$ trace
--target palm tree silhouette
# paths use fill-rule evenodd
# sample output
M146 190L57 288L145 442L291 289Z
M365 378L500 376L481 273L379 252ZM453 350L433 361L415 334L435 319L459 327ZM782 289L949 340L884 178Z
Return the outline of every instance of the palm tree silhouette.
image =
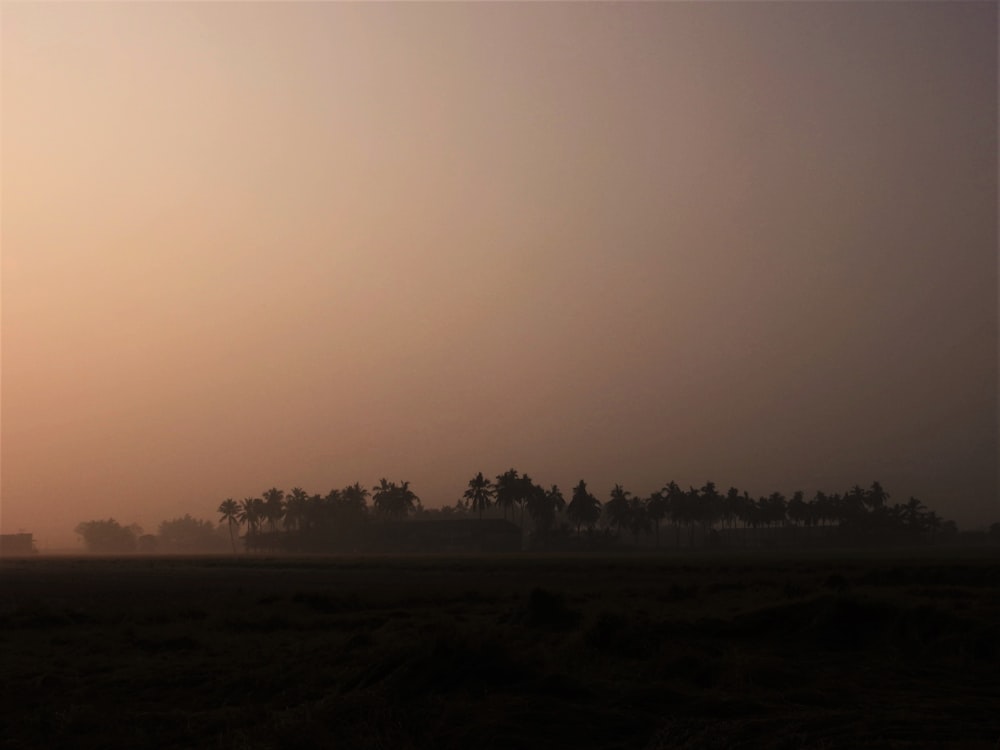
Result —
M261 517L261 510L262 502L260 498L256 497L246 497L240 503L237 519L241 524L245 524L247 528L246 541L246 545L248 549L256 545L256 537Z
M628 524L630 530L633 535L633 541L638 546L640 534L644 533L648 533L651 523L646 499L639 497L632 497L629 501Z
M285 503L284 520L285 528L300 531L305 523L308 511L309 495L301 487L295 487L290 491L289 496Z
M872 511L876 511L885 507L886 503L890 496L882 487L878 481L875 480L868 491L864 492L864 504Z
M383 477L378 484L372 489L373 507L378 515L386 517L393 515L392 498L395 493L397 488L394 482L390 482Z
M622 529L628 525L629 521L631 492L623 489L620 484L615 484L610 494L610 498L605 505L604 510L610 524L617 528L617 534L620 536Z
M573 490L572 498L566 509L567 516L576 526L577 536L579 536L581 526L585 524L590 532L599 519L602 507L600 501L589 492L585 482L581 479L578 484Z
M841 524L858 520L863 517L866 511L867 492L859 485L855 484L843 497L840 504L840 520Z
M512 468L502 474L497 476L494 488L496 504L502 508L506 521L509 508L513 513L513 507L517 500L520 478L518 472Z
M686 503L686 494L675 481L671 480L661 491L665 499L666 507L666 513L670 518L675 530L675 547L680 549L680 529L684 514L684 507Z
M267 521L272 532L276 531L277 524L282 518L284 514L284 492L273 487L262 494L264 502L264 517Z
M795 491L787 504L786 513L789 520L796 526L803 524L806 520L807 514L807 507L804 498L804 493L801 491Z
M478 472L476 476L468 482L468 487L463 494L463 497L470 502L471 509L478 512L481 521L484 510L489 508L495 495L495 489L493 485L489 480L485 478L482 472Z
M373 504L377 513L388 518L403 518L418 505L420 501L416 494L409 488L409 481L403 481L398 485L394 482L389 482L384 477L372 492Z
M559 487L553 484L550 490L546 490L534 484L531 495L527 501L528 512L535 526L536 534L544 537L554 526L556 515L565 508L565 501Z
M668 505L665 495L662 491L655 491L645 500L645 509L647 517L654 525L655 531L656 547L660 547L660 526L662 519L667 515Z
M370 492L358 482L343 488L339 493L340 501L348 512L353 516L357 518L362 518L367 511L367 499L370 495Z
M404 516L410 512L421 507L421 502L419 497L411 490L409 481L401 481L398 490L398 498L397 502Z
M708 481L700 490L700 497L701 501L698 510L697 515L703 527L703 532L707 534L708 529L712 528L718 520L722 519L724 511L722 502L723 498L717 490L714 482Z
M766 498L762 499L761 506L763 513L763 519L769 528L774 524L784 524L786 520L787 504L785 496L779 492L774 492Z
M735 525L735 521L739 518L740 502L740 491L735 487L730 487L727 492L722 501L722 516L725 523L731 528Z
M220 521L226 522L228 526L233 552L236 553L235 542L233 531L233 527L234 523L239 523L238 519L240 511L239 505L231 498L228 498L219 505L218 511L221 516Z
M735 511L737 519L741 522L742 526L743 543L746 547L749 543L747 530L748 526L753 522L756 529L756 521L757 507L755 501L750 495L748 491L744 490L742 494L735 500Z
M924 510L926 510L922 502L915 497L910 496L909 500L902 508L901 514L903 523L906 528L913 531L922 531L925 527Z
M690 485L688 491L684 492L679 496L677 506L675 509L679 521L687 527L689 532L689 546L694 547L695 543L695 524L702 519L702 510L699 494L700 490Z
M528 474L524 474L515 483L514 501L520 507L520 520L519 524L523 531L524 525L524 516L525 508L534 497L540 494L544 494L544 489L534 483Z

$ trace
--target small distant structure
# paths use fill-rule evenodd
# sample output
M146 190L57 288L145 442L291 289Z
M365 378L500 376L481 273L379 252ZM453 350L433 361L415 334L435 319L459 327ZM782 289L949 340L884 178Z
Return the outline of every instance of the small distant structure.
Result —
M21 533L12 534L0 534L0 556L7 557L33 555L38 553L33 537L33 533Z

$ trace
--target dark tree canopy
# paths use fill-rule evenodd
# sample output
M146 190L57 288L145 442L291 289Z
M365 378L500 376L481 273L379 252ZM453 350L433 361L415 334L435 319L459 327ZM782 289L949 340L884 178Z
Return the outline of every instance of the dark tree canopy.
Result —
M131 553L136 551L138 538L142 535L142 529L137 526L121 526L113 517L106 520L95 520L83 522L77 525L74 532L82 538L84 545L88 552L103 554L116 554Z
M193 553L208 553L225 551L228 537L220 536L218 526L210 521L197 519L187 514L183 517L161 522L158 531L158 550L164 552Z

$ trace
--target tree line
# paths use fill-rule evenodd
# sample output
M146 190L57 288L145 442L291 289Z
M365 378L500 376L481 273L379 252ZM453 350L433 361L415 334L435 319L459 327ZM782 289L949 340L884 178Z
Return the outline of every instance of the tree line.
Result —
M121 526L115 520L82 522L76 529L89 550L111 553L134 552L221 552L224 544L229 550L307 552L351 550L360 530L380 521L471 519L479 520L500 519L515 524L532 547L541 549L578 546L582 543L680 548L721 544L758 544L779 538L785 543L804 543L821 538L865 542L917 541L957 533L957 527L911 496L905 503L890 503L890 495L877 480L866 488L856 484L844 493L817 492L809 498L801 490L787 496L779 492L755 496L731 486L722 492L714 482L684 489L673 480L648 495L636 495L617 483L604 500L597 498L582 479L571 489L568 500L557 485L546 486L512 468L490 479L480 472L470 479L460 500L438 509L425 509L408 481L391 482L383 478L370 489L359 482L321 494L312 494L297 486L287 492L273 487L256 496L223 500L218 507L219 523L186 517L162 522L156 535L143 534L139 526Z
M76 526L75 532L81 539L87 551L103 554L160 553L185 553L192 554L225 552L230 549L231 540L226 537L224 527L214 522L195 518L187 514L183 517L162 521L159 525L156 533L146 533L139 524L122 525L113 518L82 522Z
M714 482L708 481L702 486L682 489L674 480L648 495L636 495L617 483L603 502L592 494L582 479L573 489L568 504L557 486L547 489L512 468L491 482L480 473L471 479L457 510L482 514L492 508L500 508L504 518L518 516L523 527L525 510L536 533L544 536L560 529L578 537L584 533L609 532L617 538L630 537L634 544L649 536L656 547L662 545L661 530L666 523L675 531L674 546L681 546L681 536L686 533L691 546L696 535L707 540L711 532L784 528L833 528L858 535L923 534L955 529L955 524L942 518L913 496L905 503L889 504L890 495L876 480L867 490L856 484L848 492L828 494L819 490L808 500L800 490L787 497L779 491L755 497L732 486L722 493Z
M866 489L856 484L843 494L818 491L808 499L801 490L787 496L779 492L756 496L731 486L723 493L714 482L682 489L674 480L648 495L636 495L617 483L603 501L592 493L583 479L571 489L568 500L557 485L545 486L512 468L489 480L481 471L469 480L462 497L453 505L426 511L408 483L382 480L369 491L358 483L320 495L295 487L288 494L274 487L258 496L224 500L217 509L234 545L239 536L247 549L309 550L326 548L351 537L361 525L371 521L415 519L501 519L515 523L539 548L562 539L606 539L622 544L687 547L741 537L746 542L776 529L820 530L838 533L842 538L878 540L899 539L915 540L958 531L954 522L945 520L913 496L904 503L890 503L890 495L877 480ZM669 540L664 536L665 527L672 532Z

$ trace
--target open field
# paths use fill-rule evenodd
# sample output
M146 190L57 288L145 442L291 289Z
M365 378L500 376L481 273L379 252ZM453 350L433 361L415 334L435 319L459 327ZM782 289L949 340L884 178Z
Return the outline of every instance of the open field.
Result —
M966 557L832 559L828 556L637 558L243 558L43 558L0 561L0 748L523 748L996 748L1000 739L1000 560L984 552Z

